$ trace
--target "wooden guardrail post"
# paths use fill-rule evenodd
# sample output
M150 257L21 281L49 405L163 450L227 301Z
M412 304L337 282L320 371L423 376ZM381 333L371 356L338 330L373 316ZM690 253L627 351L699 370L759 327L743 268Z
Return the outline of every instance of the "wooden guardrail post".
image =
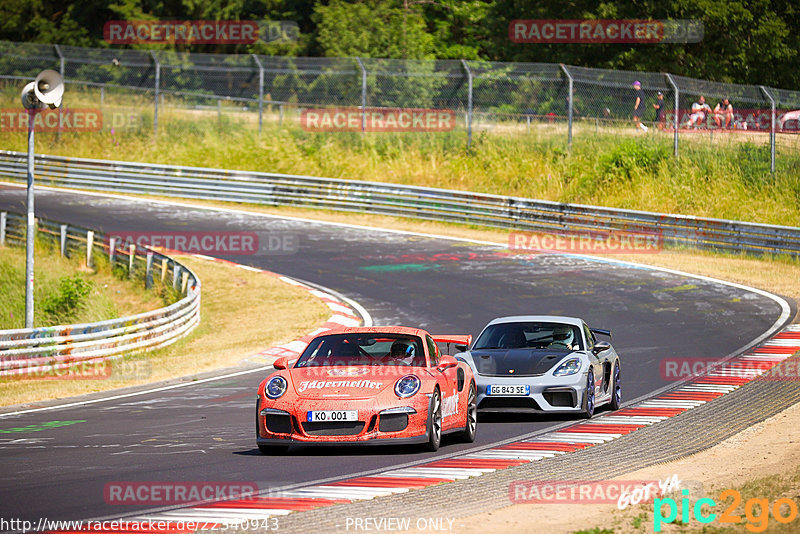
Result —
M94 236L94 231L89 230L87 233L87 240L86 261L87 267L92 267L92 256Z
M62 257L66 257L66 253L67 231L67 224L60 224L60 253Z
M152 265L154 256L153 252L148 252L146 258L145 286L146 290L152 287L153 282L152 277Z
M136 245L131 243L129 246L129 254L128 269L129 277L133 277L134 264Z
M109 241L109 260L110 268L113 270L115 260L116 244L116 237L111 237Z

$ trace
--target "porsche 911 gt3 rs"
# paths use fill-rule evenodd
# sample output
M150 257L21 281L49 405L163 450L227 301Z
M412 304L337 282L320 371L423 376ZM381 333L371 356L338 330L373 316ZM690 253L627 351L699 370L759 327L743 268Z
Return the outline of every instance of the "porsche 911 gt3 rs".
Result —
M313 338L297 360L280 358L273 363L277 371L260 383L256 407L256 435L258 448L265 454L284 452L291 444L379 444L420 443L430 450L438 450L443 433L458 433L464 441L474 441L477 423L477 388L471 369L467 364L448 355L441 355L437 342L468 346L472 336L433 336L423 330L404 327L345 328Z
M595 334L610 336L610 331L591 328L580 318L557 316L515 316L494 319L485 327L469 350L455 356L469 365L475 376L478 392L478 409L486 411L573 413L591 419L596 408L605 405L616 411L621 405L621 371L620 358L609 342L596 340Z

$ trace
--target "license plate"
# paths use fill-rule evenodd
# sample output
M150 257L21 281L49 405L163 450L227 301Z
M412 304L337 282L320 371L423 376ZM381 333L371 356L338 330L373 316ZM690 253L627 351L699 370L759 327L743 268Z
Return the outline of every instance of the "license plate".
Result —
M499 395L522 396L526 396L530 394L530 385L489 385L487 388L487 395Z
M358 421L358 412L355 410L341 410L337 411L307 411L307 422L320 422L343 421Z

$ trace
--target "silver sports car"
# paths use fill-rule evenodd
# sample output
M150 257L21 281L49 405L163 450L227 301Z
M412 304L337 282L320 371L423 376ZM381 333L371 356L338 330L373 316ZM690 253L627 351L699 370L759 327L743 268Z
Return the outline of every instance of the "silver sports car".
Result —
M575 413L591 419L597 407L607 405L612 410L618 410L621 402L620 358L608 341L596 341L595 334L611 337L610 331L590 328L579 318L556 316L512 316L493 319L482 331L470 349L455 356L470 365L477 381L478 410L516 412Z

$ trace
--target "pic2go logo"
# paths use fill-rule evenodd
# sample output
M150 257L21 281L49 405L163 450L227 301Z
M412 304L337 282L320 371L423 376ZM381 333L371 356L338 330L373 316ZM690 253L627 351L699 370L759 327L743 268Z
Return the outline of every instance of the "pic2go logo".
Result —
M654 503L654 520L653 527L655 532L661 532L663 525L675 521L680 510L682 523L686 524L690 523L690 511L697 522L705 524L714 522L735 524L740 523L742 519L741 515L735 513L742 501L742 496L738 490L728 489L719 494L722 501L732 500L721 514L711 513L710 509L717 506L717 502L709 498L700 498L691 506L688 496L689 490L682 490L683 497L679 506L675 499L669 498L655 498ZM770 507L770 500L764 498L751 498L746 501L744 508L746 523L746 529L751 532L763 532L768 528L770 512L777 523L788 524L797 518L798 510L797 504L789 498L781 498L774 501ZM668 511L665 517L664 513L665 506Z

